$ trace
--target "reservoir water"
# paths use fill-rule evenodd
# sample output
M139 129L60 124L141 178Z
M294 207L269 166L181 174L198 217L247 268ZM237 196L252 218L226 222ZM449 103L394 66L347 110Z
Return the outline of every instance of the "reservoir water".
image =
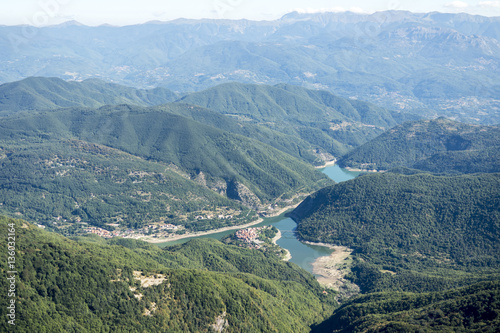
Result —
M267 218L259 224L252 226L254 227L272 225L281 231L282 236L277 242L278 245L290 251L292 257L289 261L298 265L308 271L312 273L312 264L316 258L331 254L332 250L326 247L306 244L297 240L294 233L297 224L291 218L287 218L282 215L274 217ZM322 172L337 183L355 178L361 173L359 172L351 172L334 165L322 169ZM218 239L235 232L235 230L231 230L198 237L206 237ZM169 242L158 244L160 246L165 246L183 243L195 237L191 237Z

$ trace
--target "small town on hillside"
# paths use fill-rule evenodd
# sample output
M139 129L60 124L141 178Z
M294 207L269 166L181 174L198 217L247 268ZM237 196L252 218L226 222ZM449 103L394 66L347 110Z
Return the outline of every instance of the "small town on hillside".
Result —
M141 229L137 230L132 229L120 230L109 231L105 229L98 227L87 227L83 229L84 232L89 233L95 234L104 238L122 237L125 238L135 238L147 235L155 231L157 236L162 237L168 237L170 233L176 231L180 230L185 228L182 226L177 226L172 224L166 223L162 223L158 224L151 224L146 226Z

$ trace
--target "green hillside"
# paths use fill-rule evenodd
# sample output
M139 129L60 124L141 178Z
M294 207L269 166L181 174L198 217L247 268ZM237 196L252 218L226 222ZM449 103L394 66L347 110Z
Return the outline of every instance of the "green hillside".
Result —
M355 147L382 133L386 129L395 125L396 121L390 112L371 104L354 100L343 99L325 91L311 90L289 85L279 85L273 86L236 83L226 83L195 93L190 94L180 99L180 102L201 106L241 120L264 125L277 131L297 137L307 142L320 151L336 156L346 153L350 148Z
M292 281L310 286L316 286L317 282L311 274L299 268L294 264L286 261L278 260L278 256L274 253L252 250L235 246L229 246L217 240L208 238L193 239L186 243L172 246L168 246L160 250L154 245L143 242L130 239L118 238L108 240L108 244L117 244L134 250L139 253L146 251L151 255L153 255L155 260L170 268L186 268L231 273L248 273L263 278L280 281Z
M356 298L336 310L331 318L314 328L312 332L316 333L323 332L341 333L356 332L497 332L500 327L500 281L477 283L471 286L441 292L423 293L419 294L409 293L380 293L370 294Z
M293 211L292 216L298 221L297 234L303 239L347 246L355 250L354 263L350 277L364 292L398 290L415 292L441 290L499 276L500 270L499 252L500 226L500 179L498 174L483 174L449 177L419 173L407 175L389 172L362 176L355 179L325 188L310 196Z
M46 225L60 232L71 234L82 228L81 222L109 229L108 223L118 224L124 227L136 229L153 222L166 221L195 230L203 230L247 222L255 217L248 209L239 203L198 184L167 164L148 160L105 146L72 139L45 139L30 138L19 140L23 143L2 140L0 155L0 211L11 216L21 216L25 219ZM199 214L220 214L223 208L231 211L234 219L227 220L209 219L201 221L194 219Z
M87 222L101 226L106 222L138 227L150 220L171 220L195 230L211 229L221 225L244 223L243 214L252 218L242 204L255 210L265 209L270 205L288 205L297 194L303 196L332 182L323 174L304 162L258 141L215 128L168 112L128 106L107 107L96 109L67 109L29 115L25 113L0 120L3 157L0 161L3 185L0 192L4 199L3 211L12 214L22 214L27 219L47 222L59 216L66 220ZM233 210L235 220L225 221L207 219L195 221L195 217L206 211L216 212L219 206Z
M290 134L286 134L272 129L263 124L259 124L239 119L235 117L224 115L218 112L194 105L177 102L160 105L152 108L154 110L161 110L180 115L204 124L236 134L257 140L263 143L271 146L288 154L314 165L322 165L324 161L323 157L316 153L316 149L309 142Z
M479 172L500 172L500 128L496 126L483 126L460 123L443 118L438 119L408 122L398 126L344 155L338 162L339 166L366 169L386 170L401 166L436 172L472 173Z
M72 81L68 82L58 78L34 77L30 77L19 81L0 85L0 113L7 114L20 111L33 110L42 110L55 109L63 107L100 107L104 105L130 104L143 106L163 104L175 100L178 96L171 91L165 88L157 88L149 90L137 89L109 83L96 79L90 79L80 82Z
M280 263L278 258L269 257L251 261L248 250L216 244L212 241L200 241L193 245L187 244L181 249L161 249L142 242L137 242L134 250L120 246L96 242L91 238L74 241L55 234L46 232L24 221L2 218L0 220L0 229L6 235L14 229L16 236L16 255L15 268L19 273L16 277L15 296L8 299L15 299L15 326L9 325L7 320L2 320L0 330L12 332L209 332L217 331L232 332L310 332L309 325L318 324L332 312L336 304L332 296L323 294L323 290L310 275L294 265ZM175 255L188 255L190 246L195 246L197 256L210 257L212 252L225 247L236 258L240 255L247 266L259 271L259 276L247 273L248 267L235 272L226 272L214 263L205 262L205 269L193 269L183 266L184 262L176 260ZM272 272L279 265L285 277L280 280L266 276L266 272ZM3 267L0 273L2 290L8 290L8 273ZM311 283L305 284L297 282L295 276L303 276ZM7 306L2 306L0 313L4 319L7 315ZM170 268L161 262L167 263L178 268ZM5 237L1 244L6 248Z
M395 113L365 102L343 99L325 91L312 90L284 84L274 86L233 83L223 84L201 92L188 94L174 103L168 103L177 99L177 95L167 89L161 88L142 90L105 82L97 79L89 79L81 82L67 81L57 78L30 77L21 81L0 85L0 115L7 115L21 111L33 111L54 110L59 108L82 107L96 108L111 105L127 104L141 106L158 106L156 110L164 110L190 118L233 133L253 138L315 165L321 165L327 160L337 157L375 137L385 130L406 119L414 119L412 115L401 113Z

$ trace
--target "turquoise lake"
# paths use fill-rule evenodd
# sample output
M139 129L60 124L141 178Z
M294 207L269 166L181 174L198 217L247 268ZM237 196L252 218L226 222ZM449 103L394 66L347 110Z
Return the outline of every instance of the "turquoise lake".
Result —
M274 217L267 218L259 224L252 226L255 227L269 225L273 225L281 231L282 236L277 242L278 245L290 251L292 257L289 261L298 265L308 271L312 273L312 264L316 258L328 255L333 251L326 247L305 244L297 240L295 236L294 231L296 224L291 218L287 218L282 215ZM337 183L350 180L358 176L361 172L352 172L341 168L336 165L332 165L320 170ZM237 230L231 230L198 237L206 237L218 239L235 232ZM165 246L183 243L195 237L191 237L169 242L158 244L160 246Z

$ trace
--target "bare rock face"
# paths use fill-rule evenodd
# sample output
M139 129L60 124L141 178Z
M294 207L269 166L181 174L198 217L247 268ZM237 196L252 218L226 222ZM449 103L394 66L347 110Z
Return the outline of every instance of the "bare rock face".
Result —
M212 327L215 331L220 333L224 331L227 326L228 328L228 321L229 320L225 319L226 315L226 311L224 311L221 315L216 318L216 320L215 324L212 325Z
M221 195L227 195L227 187L228 187L226 182L222 180L218 180L209 186L210 189Z
M253 209L258 209L262 204L260 200L249 188L242 184L236 181L232 181L227 183L227 196L232 199L239 200L246 206Z
M198 184L206 187L207 185L207 183L205 175L202 171L199 171L199 172L193 180Z
M199 184L204 186L221 195L226 196L231 199L240 201L244 205L249 208L253 209L258 210L262 207L262 203L258 196L251 191L248 187L241 183L235 180L231 180L229 181L221 179L211 180L207 181L204 174L200 171L193 180Z

